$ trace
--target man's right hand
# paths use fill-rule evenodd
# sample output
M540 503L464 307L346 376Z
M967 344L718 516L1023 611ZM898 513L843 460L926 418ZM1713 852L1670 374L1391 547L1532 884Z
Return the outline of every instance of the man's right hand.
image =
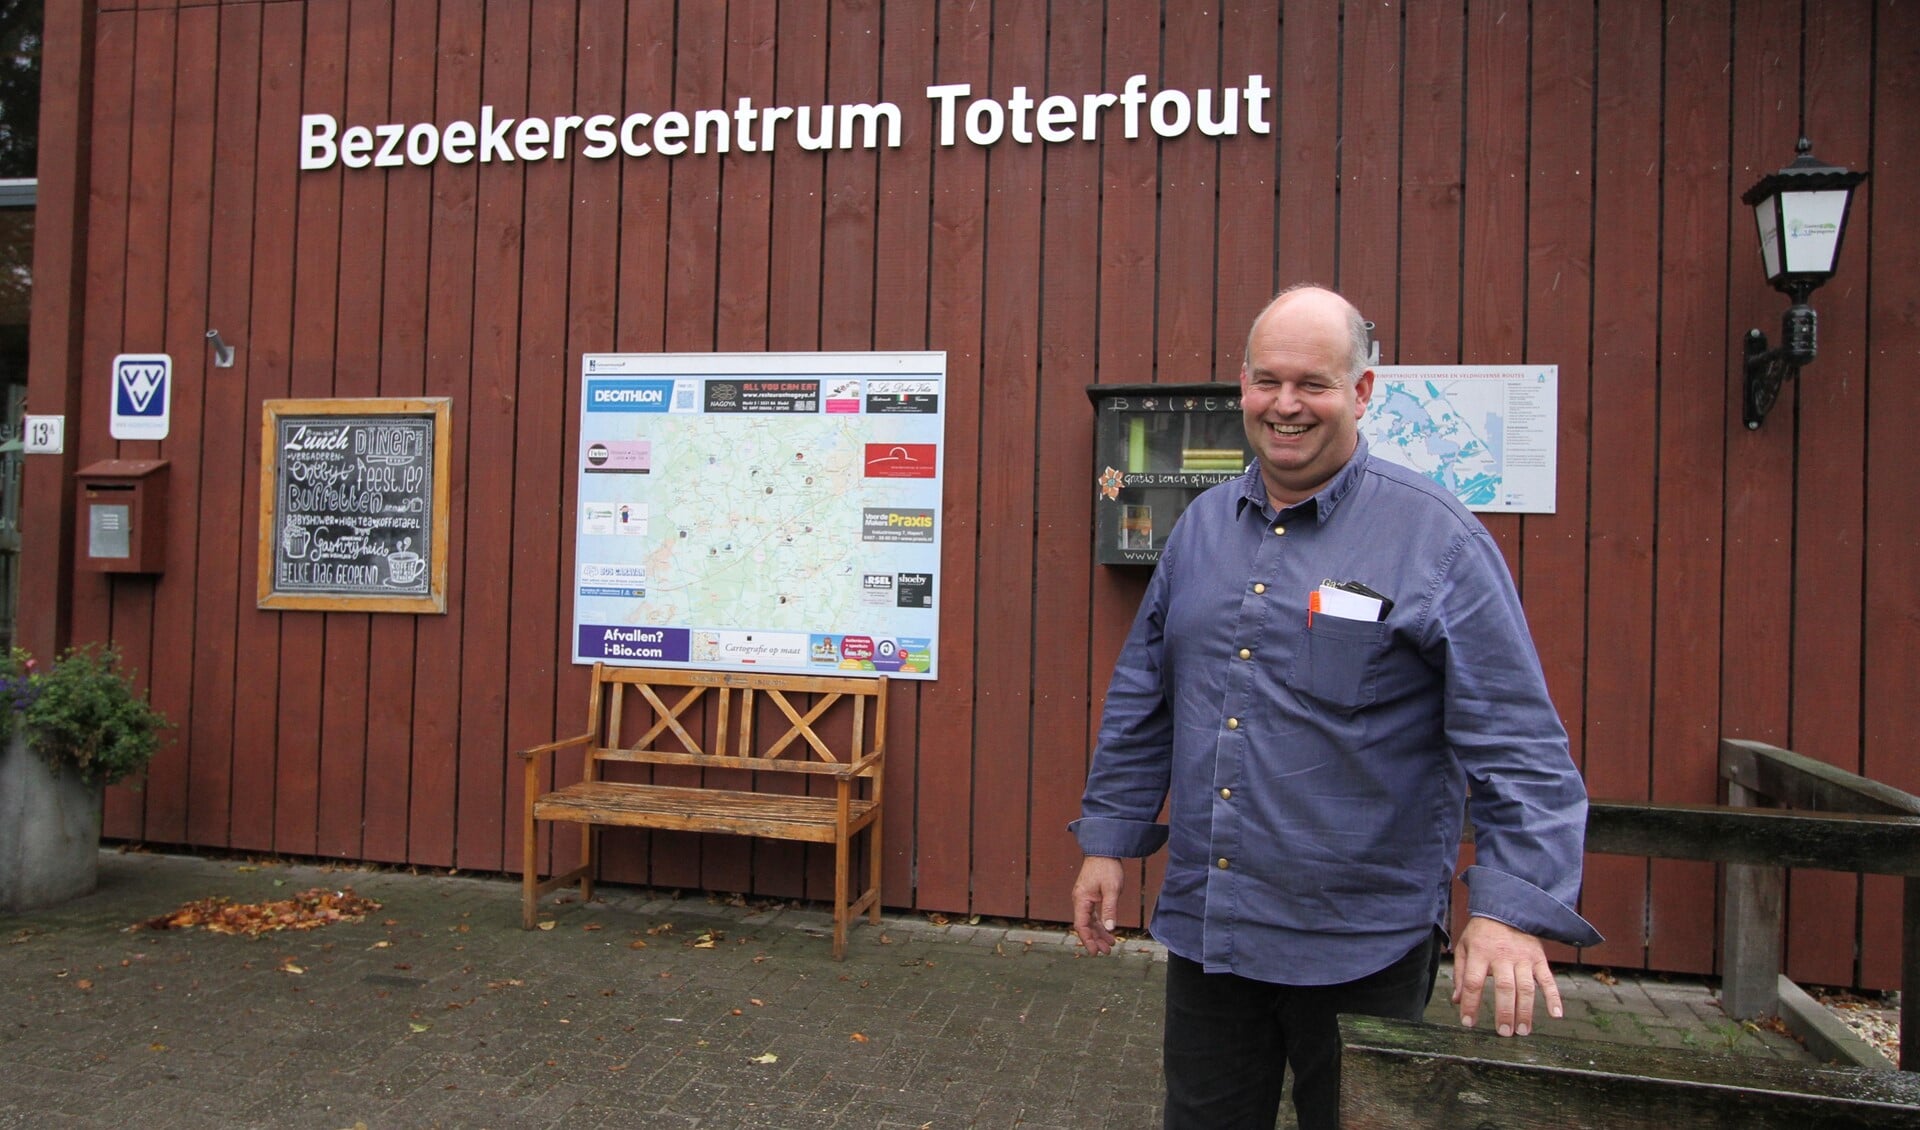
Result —
M1123 880L1123 868L1120 859L1087 855L1072 890L1075 932L1083 945L1093 954L1104 955L1110 951L1117 942L1112 932L1116 924L1117 906Z

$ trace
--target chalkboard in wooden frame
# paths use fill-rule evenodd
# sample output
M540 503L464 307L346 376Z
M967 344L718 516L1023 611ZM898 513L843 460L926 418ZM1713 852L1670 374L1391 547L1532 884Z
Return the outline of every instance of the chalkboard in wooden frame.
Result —
M338 399L268 399L263 405L258 601L260 608L403 613L445 613L451 404L448 398L342 398Z

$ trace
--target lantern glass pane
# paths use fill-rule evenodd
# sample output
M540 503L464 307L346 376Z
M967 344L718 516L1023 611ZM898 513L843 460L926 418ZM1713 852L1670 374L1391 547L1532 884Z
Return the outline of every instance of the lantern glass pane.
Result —
M1754 205L1766 278L1771 281L1779 276L1783 267L1778 239L1777 208L1778 196L1769 196Z
M1811 192L1789 192L1781 194L1785 237L1783 241L1786 269L1790 272L1828 274L1832 272L1850 191L1846 188Z

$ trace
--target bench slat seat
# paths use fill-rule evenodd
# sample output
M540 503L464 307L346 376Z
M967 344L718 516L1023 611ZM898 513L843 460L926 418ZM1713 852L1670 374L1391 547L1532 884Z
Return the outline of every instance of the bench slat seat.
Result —
M576 784L542 795L533 807L536 820L565 821L685 831L742 834L809 842L834 843L837 835L838 801L833 797L770 794L708 788L629 784L599 781ZM863 830L879 813L872 801L860 800L849 802L849 832Z
M594 665L586 732L517 751L524 765L523 926L534 928L540 896L577 881L583 903L592 897L598 828L613 826L708 834L728 834L834 845L834 958L843 958L849 924L860 912L879 922L887 679L617 667ZM566 872L541 879L538 827L541 821L579 826L581 862ZM563 754L581 761L580 779L548 790L543 774L547 763ZM856 895L852 883L853 840L865 834L868 885ZM605 778L606 765L624 777L649 767L672 776L672 783ZM778 779L794 786L784 790L766 787Z

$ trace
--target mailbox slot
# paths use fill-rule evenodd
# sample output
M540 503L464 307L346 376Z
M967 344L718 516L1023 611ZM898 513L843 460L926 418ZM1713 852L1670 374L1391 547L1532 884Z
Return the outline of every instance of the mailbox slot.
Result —
M76 473L79 512L76 524L76 566L79 571L109 573L159 573L164 571L167 470L166 460L108 460L89 465Z

